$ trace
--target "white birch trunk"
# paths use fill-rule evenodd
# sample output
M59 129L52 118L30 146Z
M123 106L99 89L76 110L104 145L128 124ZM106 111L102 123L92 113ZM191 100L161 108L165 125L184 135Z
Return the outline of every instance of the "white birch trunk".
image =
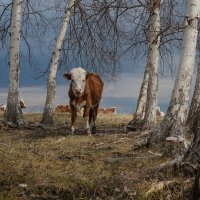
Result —
M149 68L149 79L147 93L147 98L146 103L145 114L143 122L142 129L145 129L155 125L156 123L156 111L157 103L158 83L158 72L159 58L160 32L160 9L162 2L163 1L154 0L150 0L151 10L150 9L149 28L148 32L149 36L149 51L147 64Z
M48 79L47 92L46 101L43 114L42 123L47 124L52 124L53 122L53 105L55 96L56 82L56 77L58 64L61 52L61 48L63 44L64 39L69 22L72 12L74 5L76 0L69 0L67 5L66 7L65 14L63 18L63 20L60 31L58 35L56 40L55 49L52 55L50 66L50 69Z
M200 105L200 62L198 66L197 73L195 87L193 95L191 104L189 112L187 119L187 125L190 129L191 130L194 132L195 132L195 129L199 127L196 126L196 120L198 120L197 113L198 115L198 109Z
M147 92L149 77L149 67L147 62L146 68L144 74L144 76L140 90L139 98L138 99L136 111L132 120L128 123L126 127L126 131L135 131L142 128L141 127L145 114L145 112L147 97Z
M147 92L149 77L149 68L148 64L147 64L144 74L144 76L141 87L139 96L137 104L136 113L135 111L136 116L139 116L141 120L144 119L145 114L146 102L147 96Z
M19 105L19 94L18 90L19 86L20 64L19 65L20 54L20 45L21 27L22 7L23 0L13 0L12 13L11 23L10 36L9 58L9 87L7 101L7 105L4 117L6 121L13 123L20 126L25 124L25 122L24 122L21 109Z
M187 13L185 19L185 24L182 51L178 71L176 77L176 79L168 109L165 117L161 125L161 138L164 139L169 136L179 136L183 137L183 127L184 127L188 112L189 95L190 93L192 76L193 72L194 65L197 40L198 29L197 28L198 24L198 20L200 12L200 0L188 0L188 6Z

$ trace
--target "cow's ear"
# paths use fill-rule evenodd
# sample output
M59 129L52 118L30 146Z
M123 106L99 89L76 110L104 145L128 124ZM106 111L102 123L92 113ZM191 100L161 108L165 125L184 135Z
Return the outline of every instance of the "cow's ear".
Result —
M86 79L88 79L90 75L90 73L87 73L86 75Z
M71 74L70 73L66 73L62 75L64 76L63 77L66 79L71 80Z

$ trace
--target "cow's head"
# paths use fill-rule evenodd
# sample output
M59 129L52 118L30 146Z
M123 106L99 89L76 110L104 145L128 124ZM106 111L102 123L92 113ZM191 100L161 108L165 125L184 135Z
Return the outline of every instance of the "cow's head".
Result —
M73 92L77 97L81 97L84 92L85 88L85 82L88 76L87 77L87 72L82 68L78 67L80 68L75 68L71 70L71 73L66 73L63 75L65 79L71 80L71 84Z

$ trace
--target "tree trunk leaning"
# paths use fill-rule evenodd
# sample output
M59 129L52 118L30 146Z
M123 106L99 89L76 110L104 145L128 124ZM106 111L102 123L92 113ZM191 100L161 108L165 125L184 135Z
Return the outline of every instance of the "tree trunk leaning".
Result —
M160 30L160 9L162 2L162 0L159 1L155 0L150 0L149 3L149 7L147 8L149 12L149 21L148 32L149 46L147 62L143 80L138 100L137 105L136 111L134 117L128 124L126 127L127 132L128 131L133 131L150 128L156 124L156 113L157 101L158 79L158 70L159 60Z
M126 127L126 131L136 131L141 128L141 124L143 119L144 119L145 113L146 104L147 96L147 91L149 78L149 74L148 69L149 71L148 65L147 63L146 68L144 74L144 76L140 90L139 97L137 102L137 106L136 111L134 115L132 120L128 123Z
M145 112L144 121L143 119L142 128L143 130L148 128L148 129L156 125L156 113L157 103L158 83L158 74L159 56L160 36L160 9L162 2L163 1L151 0L150 1L150 5L152 5L150 12L151 12L149 22L149 28L148 32L149 42L149 51L147 64L149 69L149 79L148 83L147 96Z
M147 64L144 75L143 81L141 87L139 96L137 104L136 113L135 111L136 116L140 116L141 121L143 118L144 120L145 112L146 104L147 96L147 92L149 77L149 68L148 64Z
M72 12L76 0L69 0L68 3L66 7L65 14L63 18L63 21L58 36L56 40L55 49L52 55L50 66L49 77L48 75L47 93L45 105L43 114L42 121L43 124L47 124L49 125L54 123L53 118L53 106L55 97L56 83L56 77L58 64L61 52L62 44L63 46L64 39L69 22Z

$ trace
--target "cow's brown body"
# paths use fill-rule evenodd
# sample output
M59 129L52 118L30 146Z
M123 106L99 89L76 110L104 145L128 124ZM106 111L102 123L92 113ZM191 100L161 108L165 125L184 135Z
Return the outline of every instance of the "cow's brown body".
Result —
M68 93L70 99L71 119L71 125L72 133L74 128L77 116L77 112L81 110L82 107L84 109L83 114L83 118L87 119L85 120L87 121L89 117L89 127L93 121L93 123L94 123L92 127L92 133L94 133L96 128L95 127L95 122L100 101L102 96L103 88L103 82L100 77L96 74L92 73L87 73L85 81L85 87L84 92L80 95L82 96L77 96L74 92L72 88L73 86L71 81L70 86ZM86 133L87 131L90 135L90 128L86 128ZM63 75L69 79L67 74Z

